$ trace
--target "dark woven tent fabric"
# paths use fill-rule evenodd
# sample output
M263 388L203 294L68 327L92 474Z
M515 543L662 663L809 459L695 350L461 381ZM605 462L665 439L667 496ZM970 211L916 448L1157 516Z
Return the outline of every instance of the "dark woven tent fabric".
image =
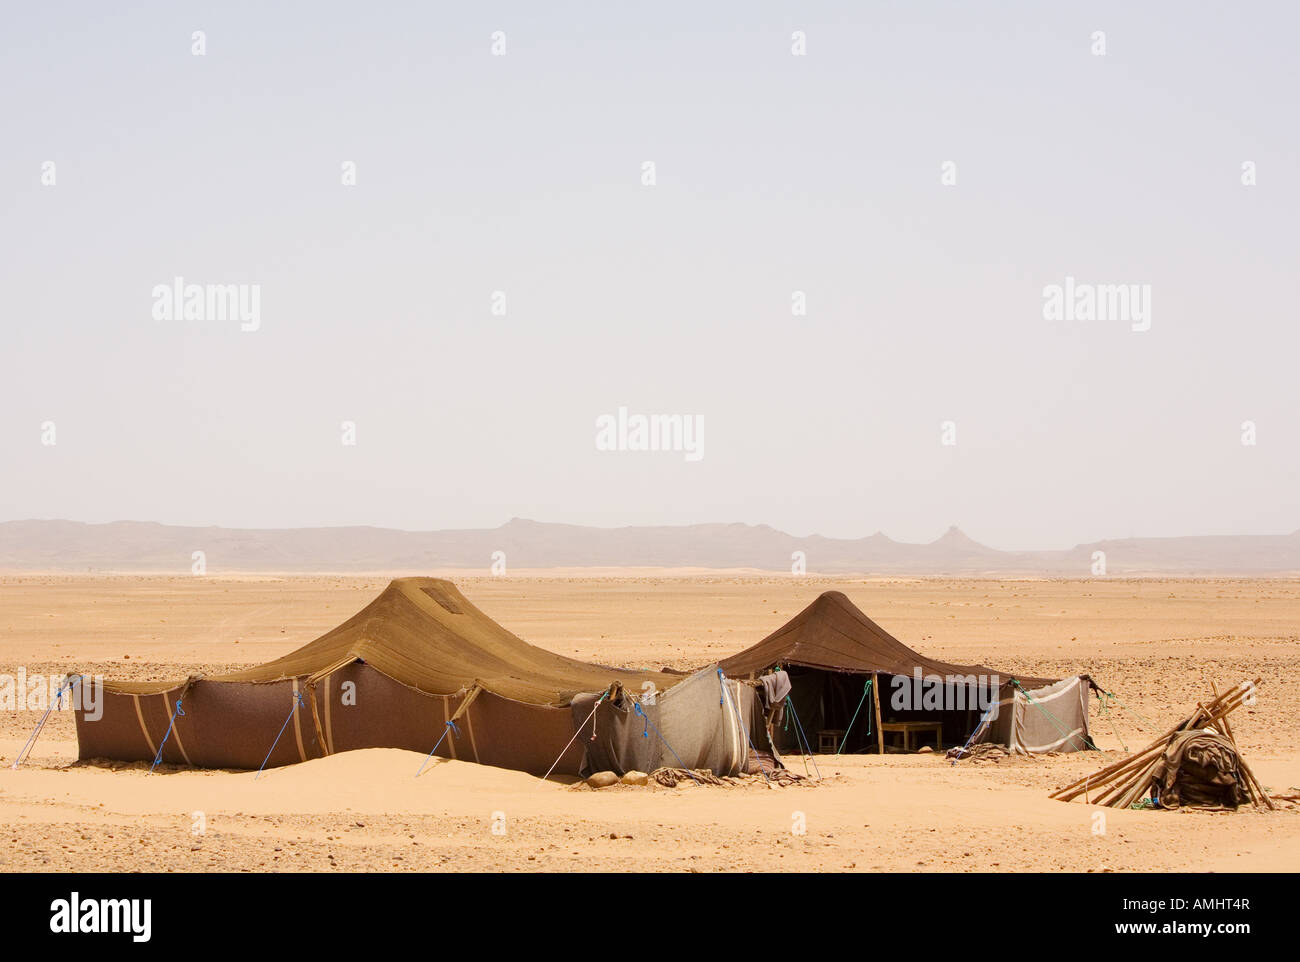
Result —
M864 614L841 591L827 591L787 623L751 647L721 661L720 666L729 677L754 677L777 666L800 666L828 671L864 674L912 675L918 667L925 675L999 675L1006 683L1014 676L1026 688L1037 688L1055 680L1012 675L977 665L958 665L923 656L894 637Z
M789 752L801 751L799 740L829 735L841 751L878 751L886 747L885 730L908 723L939 724L939 744L1000 740L1014 752L1069 751L1087 747L1087 676L1077 676L1066 681L1020 675L977 665L957 665L922 655L908 647L860 611L841 591L825 592L783 626L749 648L718 663L728 677L752 681L776 668L787 671L792 689L788 699L799 719L793 727L785 716L785 704L769 706L766 723L773 747ZM925 705L919 679L939 679L944 692L936 699L943 707Z
M475 607L450 581L432 578L403 578L392 581L376 599L341 625L304 646L280 658L243 671L209 677L204 681L265 683L310 676L347 662L361 661L389 677L422 693L446 695L477 685L484 690L528 704L567 706L576 692L601 691L615 680L637 689L649 679L663 691L682 676L664 672L637 672L604 667L562 656L528 644ZM174 689L174 684L105 682L107 691L148 694Z
M240 672L168 683L105 682L101 718L76 711L80 757L228 768L273 767L358 748L391 747L429 753L440 740L437 755L543 774L557 760L556 773L578 774L586 751L576 732L570 706L576 696L612 688L668 691L686 676L674 673L615 669L572 659L529 645L477 609L447 580L405 577L392 582L372 603L340 626L281 658Z

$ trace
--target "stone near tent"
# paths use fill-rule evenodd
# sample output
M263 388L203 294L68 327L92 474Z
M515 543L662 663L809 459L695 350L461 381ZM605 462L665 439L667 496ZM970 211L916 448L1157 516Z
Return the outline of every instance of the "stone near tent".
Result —
M649 778L648 773L637 771L629 771L622 777L621 782L628 785L641 786L648 784Z
M590 787L598 789L608 787L619 783L619 777L615 772L609 771L602 771L594 774L587 778L586 782Z

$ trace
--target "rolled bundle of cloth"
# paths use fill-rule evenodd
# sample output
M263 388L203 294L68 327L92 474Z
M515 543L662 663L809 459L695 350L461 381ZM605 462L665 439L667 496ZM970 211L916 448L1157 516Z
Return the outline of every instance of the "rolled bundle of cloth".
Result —
M1157 805L1168 810L1183 807L1236 809L1240 804L1248 800L1238 752L1232 743L1220 734L1206 730L1196 729L1182 732L1173 737L1152 774L1152 797Z

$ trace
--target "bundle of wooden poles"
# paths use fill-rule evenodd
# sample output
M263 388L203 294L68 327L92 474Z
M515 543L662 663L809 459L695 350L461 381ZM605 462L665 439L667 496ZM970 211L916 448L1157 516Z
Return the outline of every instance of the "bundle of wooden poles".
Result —
M1257 808L1262 805L1271 810L1276 807L1262 787L1237 748L1227 717L1262 681L1258 678L1252 683L1244 682L1221 694L1211 685L1214 699L1198 704L1190 716L1170 729L1143 749L1088 776L1056 791L1050 797L1067 802L1081 795L1091 804L1117 808L1128 808L1148 795L1152 786L1153 776L1172 738L1179 733L1196 729L1211 728L1225 738L1237 752L1241 772L1249 798ZM1090 800L1089 793L1097 793Z

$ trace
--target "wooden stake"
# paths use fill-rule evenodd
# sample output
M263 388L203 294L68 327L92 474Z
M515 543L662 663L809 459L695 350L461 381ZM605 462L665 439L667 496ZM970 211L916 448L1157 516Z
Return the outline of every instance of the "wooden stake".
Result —
M1271 799L1241 754L1238 749L1238 756L1240 765L1243 773L1254 785L1256 792L1265 805L1270 810L1276 810L1276 807Z
M1087 791L1111 784L1121 776L1137 769L1155 753L1162 755L1171 738L1181 731L1199 727L1205 722L1215 723L1240 706L1249 688L1243 683L1216 697L1207 704L1198 703L1194 712L1143 749L1100 770L1053 792L1050 797L1064 801L1068 801ZM1102 799L1116 798L1115 790L1103 792L1095 804L1103 804ZM1124 779L1123 788L1130 788L1136 780ZM1263 679L1257 678L1253 684L1257 687ZM1128 793L1121 790L1119 798Z
M1104 803L1101 799L1095 804L1104 804L1110 807L1128 808L1150 789L1153 774L1163 757L1162 751L1140 774L1125 782L1118 791L1106 793ZM1184 725L1178 734L1207 726L1217 728L1230 711L1241 705L1240 697L1229 697L1211 708L1198 702L1197 709ZM1244 692L1237 691L1237 696L1244 696ZM1239 750L1237 750L1239 763L1241 759Z
M877 672L873 671L872 676L872 685L875 719L877 732L878 750L881 755L885 754L881 710L880 692L878 682L878 676Z
M1054 793L1051 797L1067 801L1087 791L1103 788L1111 784L1121 776L1129 773L1143 763L1160 746L1156 746L1124 759L1107 769L1096 773L1077 787L1068 791L1064 789Z
M1163 754L1151 762L1147 768L1143 770L1140 776L1131 783L1127 791L1122 794L1111 806L1125 809L1129 808L1148 791L1154 772L1163 760Z
M1248 798L1254 807L1258 808L1260 805L1250 779L1242 768L1244 761L1232 735L1230 726L1225 716L1214 726L1221 736L1229 742L1237 756L1242 777ZM1216 686L1211 682L1211 690L1217 695Z
M1258 806L1259 802L1255 799L1262 800L1269 810L1276 810L1276 807L1246 762L1236 742L1230 725L1225 718L1221 722L1226 737L1232 744L1237 753L1240 766L1246 782L1247 791L1251 798L1252 803ZM1217 686L1211 681L1212 691L1217 695Z
M1076 781L1056 791L1051 797L1058 797L1076 789L1081 789L1086 785L1096 785L1098 778L1114 774L1127 766L1129 762L1164 746L1173 735L1193 722L1194 716L1172 727L1144 748L1135 753L1130 757L1111 764L1097 772Z

